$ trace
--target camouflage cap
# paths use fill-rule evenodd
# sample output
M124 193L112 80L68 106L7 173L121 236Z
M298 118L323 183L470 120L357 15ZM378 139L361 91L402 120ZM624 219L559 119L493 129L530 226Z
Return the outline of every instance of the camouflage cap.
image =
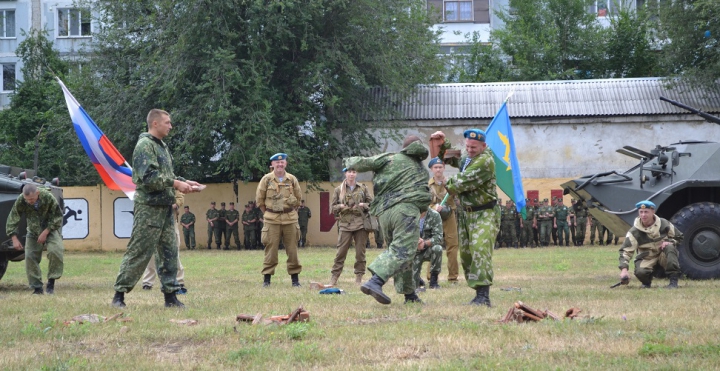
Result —
M225 202L221 202L220 204L221 206L225 206L226 205Z

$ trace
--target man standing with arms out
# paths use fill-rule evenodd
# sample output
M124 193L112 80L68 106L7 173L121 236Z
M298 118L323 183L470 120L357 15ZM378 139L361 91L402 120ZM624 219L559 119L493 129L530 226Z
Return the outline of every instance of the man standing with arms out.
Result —
M620 250L619 265L621 282L627 284L629 280L628 272L629 262L637 250L634 275L642 282L642 288L650 288L654 267L660 265L668 276L670 281L667 288L677 288L680 274L677 246L683 239L683 234L670 222L655 215L656 204L646 200L635 204L639 214L628 233Z
M382 286L392 277L403 280L406 284L399 293L404 294L406 303L420 301L416 294L412 276L412 262L420 241L419 225L420 213L426 210L431 201L431 197L428 185L429 177L421 162L428 156L428 151L417 136L409 135L404 139L401 151L397 153L385 153L371 157L351 157L344 160L345 167L359 172L374 171L374 198L370 206L370 214L378 217L387 247L367 268L374 276L360 287L365 295L370 295L382 304L390 304L391 300L382 290Z
M264 276L263 288L270 286L272 276L278 263L278 248L282 240L287 256L287 270L291 277L293 287L300 287L299 277L302 267L298 259L298 215L295 209L299 204L301 193L300 185L296 177L285 171L287 164L287 153L277 153L270 158L273 171L265 175L259 183L256 192L256 202L264 216L264 224L261 236L261 240L265 247L265 255L262 272Z
M212 200L211 204L211 208L206 212L206 218L208 222L208 227L207 232L208 236L207 249L212 249L212 239L214 235L215 241L218 249L220 249L220 234L218 226L219 211L215 208L216 202Z
M255 214L252 209L250 204L247 204L244 211L242 215L242 222L244 230L244 234L245 250L252 250L256 249L255 231L256 227L256 223Z
M554 210L553 220L554 226L557 231L558 245L562 246L564 238L565 246L569 246L569 235L568 220L569 212L568 208L563 203L562 198L558 198L556 206Z
M176 293L181 288L176 280L178 257L178 249L175 220L172 206L175 202L175 190L188 194L197 190L201 184L176 176L173 171L172 158L166 144L162 141L169 133L172 128L170 116L166 111L154 109L147 114L148 132L141 134L133 153L133 182L137 186L134 200L133 227L129 243L123 258L115 284L115 294L112 301L114 307L125 308L124 295L132 290L140 278L152 255L156 253L159 258L157 266L162 285L166 307L184 307L183 303L177 300Z
M22 194L18 196L11 210L6 223L6 235L11 236L13 247L17 250L25 250L26 273L30 287L34 289L33 294L43 295L42 272L40 266L43 249L47 248L48 264L48 279L45 292L49 294L54 294L54 282L62 276L64 264L63 259L64 249L61 232L63 213L55 197L49 192L44 189L38 189L36 185L28 183L23 186ZM20 243L18 227L23 215L25 216L27 225L25 247Z
M305 200L301 200L301 204L297 211L298 213L298 222L300 229L300 246L305 248L306 244L306 239L307 231L309 220L312 216L309 208L305 206Z
M440 204L447 194L447 190L445 189L446 179L444 175L445 165L441 159L437 157L430 160L429 165L431 171L433 175L429 182L430 191L432 196L432 200L431 207L437 212L444 216L444 220L442 221L443 235L446 251L448 275L448 281L452 284L457 284L459 272L458 259L458 234L456 213L457 205L455 196L449 196L443 207Z
M344 169L345 179L334 191L331 203L331 209L337 220L339 230L336 256L331 271L330 285L336 285L343 270L344 264L350 244L354 241L356 255L354 267L355 279L356 284L361 284L366 267L366 261L365 257L368 234L364 226L364 221L367 216L369 206L373 198L365 185L356 183L357 172L353 169Z
M216 242L221 246L223 245L223 239L225 242L225 250L229 250L229 244L227 232L227 228L226 217L227 213L226 206L225 202L221 202L221 207L218 213L218 219L215 223L219 231L220 238L216 238ZM220 247L217 248L220 249Z
M189 206L185 205L184 208L184 213L181 217L180 221L182 225L183 229L183 234L185 242L186 248L193 250L196 248L194 225L195 223L195 215L189 211Z
M459 226L460 256L468 286L476 291L476 296L469 304L491 306L489 291L493 281L492 255L496 237L500 227L500 207L497 203L495 164L492 150L487 147L485 132L477 128L464 131L466 155L461 158L452 158L446 161L449 165L460 168L460 172L447 180L446 187L449 193L458 196L461 204L458 221ZM436 132L430 137L445 140L438 157L443 157L450 144L442 132Z
M225 218L226 218L226 231L225 250L229 250L231 236L236 244L236 249L240 251L241 245L238 234L239 230L238 225L240 218L240 214L235 208L234 202L229 202L229 210L227 210Z

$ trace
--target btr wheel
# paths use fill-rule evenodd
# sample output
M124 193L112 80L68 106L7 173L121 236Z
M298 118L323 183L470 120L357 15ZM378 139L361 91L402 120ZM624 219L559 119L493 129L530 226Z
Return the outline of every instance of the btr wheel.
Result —
M680 268L683 273L690 278L697 279L711 279L720 277L720 205L715 203L703 202L689 205L683 208L674 215L670 221L683 233L684 237L682 242L678 248Z

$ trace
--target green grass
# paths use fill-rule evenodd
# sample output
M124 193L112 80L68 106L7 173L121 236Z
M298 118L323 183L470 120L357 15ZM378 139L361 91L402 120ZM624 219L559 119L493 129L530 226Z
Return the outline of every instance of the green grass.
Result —
M331 296L319 295L308 288L309 281L328 281L335 250L330 248L309 248L300 250L303 289L292 289L284 264L284 252L270 288L261 288L262 251L181 251L189 294L178 296L189 307L185 310L165 310L157 282L153 291L136 290L126 295L127 308L122 312L133 321L92 324L64 324L74 316L92 312L106 317L120 312L109 305L121 255L109 253L66 253L64 277L56 283L56 296L31 296L26 281L23 263L11 263L0 285L0 370L49 370L236 369L247 370L290 369L494 370L498 369L561 370L588 369L717 369L720 359L720 323L717 319L719 294L716 281L682 281L680 290L640 289L635 279L629 287L608 288L618 280L616 248L593 248L503 249L495 251L495 284L490 292L494 308L471 307L466 304L475 294L463 284L450 287L445 281L445 270L441 275L442 289L419 294L427 305L404 305L389 283L385 288L394 303L384 307L360 292L353 282L351 253L339 285L348 294ZM548 309L559 314L572 307L582 308L581 319L523 324L497 324L510 306L518 300L541 310ZM284 326L235 323L238 313L273 315L287 314L302 304L311 314L311 322ZM168 320L191 318L199 321L197 326L179 326ZM368 263L380 253L374 249L368 251ZM654 286L665 286L667 280L656 280ZM522 291L502 291L507 287L520 287Z

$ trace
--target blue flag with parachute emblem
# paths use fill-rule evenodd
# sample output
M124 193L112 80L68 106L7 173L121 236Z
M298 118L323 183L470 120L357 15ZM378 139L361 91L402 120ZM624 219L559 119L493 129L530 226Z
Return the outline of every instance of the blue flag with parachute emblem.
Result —
M507 100L502 105L491 122L486 131L486 142L494 154L496 177L497 183L499 187L509 198L515 202L517 211L522 213L525 219L525 208L526 204L520 169L509 117L507 110Z

